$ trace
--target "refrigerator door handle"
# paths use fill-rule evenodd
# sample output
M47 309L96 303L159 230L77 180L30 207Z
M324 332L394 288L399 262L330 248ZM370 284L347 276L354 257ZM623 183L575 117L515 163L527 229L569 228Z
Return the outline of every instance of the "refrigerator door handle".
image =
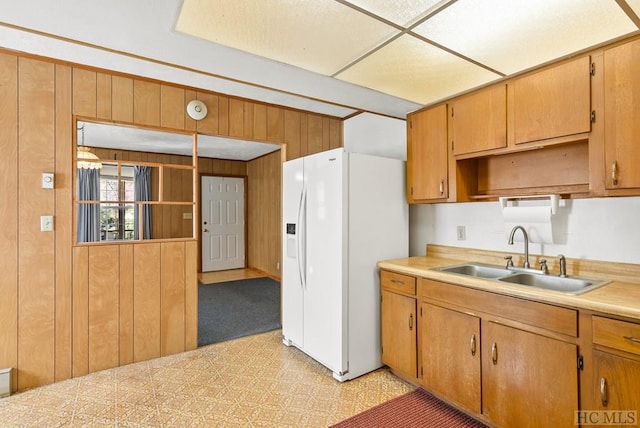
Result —
M306 187L303 187L300 197L297 220L298 230L298 236L296 242L298 273L300 280L301 287L306 289L306 270L305 272L306 261L302 258L305 256L304 251L304 244L303 239L306 231L303 222L304 213L306 206Z

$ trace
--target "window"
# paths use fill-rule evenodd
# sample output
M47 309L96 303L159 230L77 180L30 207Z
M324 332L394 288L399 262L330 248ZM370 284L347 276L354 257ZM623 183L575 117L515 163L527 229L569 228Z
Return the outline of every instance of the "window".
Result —
M112 124L77 121L76 173L75 218L76 243L101 242L127 242L154 239L195 239L195 207L196 163L193 156L195 135L164 132ZM157 151L145 151L144 148L152 148ZM169 153L159 152L161 148Z
M135 216L134 211L134 204L128 204L120 201L134 201L134 182L133 177L134 171L134 167L129 165L122 165L120 169L120 177L118 177L117 165L103 164L103 168L100 171L100 199L102 202L100 205L100 241L117 240L129 240L134 239Z

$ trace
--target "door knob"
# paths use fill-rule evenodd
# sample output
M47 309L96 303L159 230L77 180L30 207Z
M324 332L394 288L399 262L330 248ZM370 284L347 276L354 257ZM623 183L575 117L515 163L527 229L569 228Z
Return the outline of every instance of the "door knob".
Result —
M208 232L208 229L204 229L203 232L206 233Z

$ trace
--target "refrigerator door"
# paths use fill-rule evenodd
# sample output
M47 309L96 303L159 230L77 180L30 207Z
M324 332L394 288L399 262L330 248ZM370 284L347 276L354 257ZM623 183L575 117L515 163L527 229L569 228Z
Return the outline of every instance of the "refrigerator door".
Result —
M281 280L282 292L282 329L285 345L294 345L300 348L304 347L303 325L304 307L304 291L302 281L304 270L304 224L301 224L304 216L304 202L303 198L304 182L304 160L300 158L283 163L282 216L283 220L282 259L282 276Z
M306 284L304 302L304 351L336 373L341 373L347 370L347 359L346 346L348 338L346 332L346 309L345 305L347 289L345 282L346 276L345 262L347 241L344 227L347 216L345 203L346 193L345 187L346 167L343 158L347 156L341 148L306 157L304 169L306 182L307 202L306 246L307 252Z

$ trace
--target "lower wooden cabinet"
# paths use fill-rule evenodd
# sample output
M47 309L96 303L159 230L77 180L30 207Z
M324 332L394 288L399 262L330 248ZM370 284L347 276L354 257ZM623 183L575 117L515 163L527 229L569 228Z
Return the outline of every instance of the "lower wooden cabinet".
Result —
M427 303L422 303L421 308L420 338L421 346L421 377L423 385L430 390L469 411L475 413L481 413L481 356L480 318L475 316Z
M383 270L381 274L381 332L382 362L394 370L397 374L410 380L415 380L417 373L417 326L416 299L415 295L416 289L416 278Z
M382 361L405 377L415 379L417 370L416 335L416 299L387 291L383 289L381 305L382 337Z
M640 324L598 316L593 316L593 378L591 386L594 400L589 409L610 412L607 414L585 415L585 417L600 418L598 422L603 422L605 417L612 418L618 418L614 421L621 423L625 422L634 426L640 425L640 360Z
M579 404L578 363L578 314L576 310L426 279L412 277L416 285L415 295L397 290L413 290L411 277L391 272L381 274L382 294L382 333L383 361L397 373L421 385L441 398L497 427L573 427ZM418 308L419 323L415 323Z
M635 423L640 425L640 420L636 420L640 415L640 385L638 381L640 377L640 361L597 350L593 353L594 375L594 380L593 384L595 401L591 409L602 410L622 411L621 417L628 421L629 417L636 418ZM639 413L635 416L626 415L625 411L635 411Z
M483 354L482 375L483 397L482 414L498 426L511 427L567 427L574 426L574 419L578 404L577 345L492 322L487 322L483 327Z

